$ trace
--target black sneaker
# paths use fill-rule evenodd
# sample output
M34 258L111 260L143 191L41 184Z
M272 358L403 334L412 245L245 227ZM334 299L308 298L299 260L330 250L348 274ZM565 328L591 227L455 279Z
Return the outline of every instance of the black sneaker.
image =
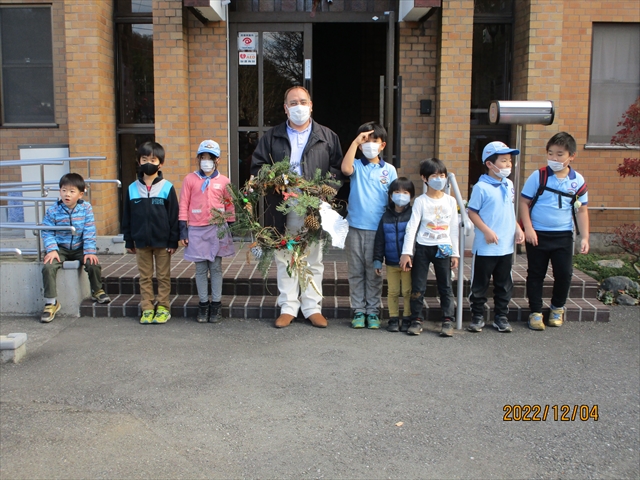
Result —
M400 321L399 318L395 317L397 318L390 318L388 322L387 331L392 332L399 332L400 330L400 324L399 326Z
M92 293L92 300L93 300L101 304L106 304L110 302L111 300L109 296L107 295L103 289L100 289L95 292Z
M413 320L407 331L408 335L421 335L419 334L423 331L422 322L423 321L418 320Z
M221 307L221 302L211 302L209 310L209 320L207 320L211 323L218 323L222 320Z
M496 316L494 320L493 327L494 327L500 332L506 333L507 332L512 332L512 328L508 321L506 316Z
M447 337L451 337L453 334L453 322L449 320L445 320L442 324L442 328L440 334L440 336Z
M204 303L200 302L199 301L198 307L197 322L202 323L206 323L209 319L209 302Z
M407 317L403 317L400 326L400 332L402 332L406 333L411 324L411 319Z
M473 316L471 324L468 326L467 330L471 332L481 332L483 327L485 326L484 320L482 316Z

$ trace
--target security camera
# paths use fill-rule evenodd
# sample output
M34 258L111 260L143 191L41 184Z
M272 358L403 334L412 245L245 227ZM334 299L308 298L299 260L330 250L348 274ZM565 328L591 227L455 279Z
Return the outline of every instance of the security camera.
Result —
M327 0L328 5L329 4L332 4L334 0Z

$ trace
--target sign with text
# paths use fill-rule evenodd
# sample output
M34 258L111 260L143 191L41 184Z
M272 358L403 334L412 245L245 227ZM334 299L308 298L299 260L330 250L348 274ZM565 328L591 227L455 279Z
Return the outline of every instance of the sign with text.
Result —
M256 65L257 63L257 53L255 52L246 52L243 51L239 52L239 65Z
M257 51L258 47L258 32L238 32L238 50L243 51Z

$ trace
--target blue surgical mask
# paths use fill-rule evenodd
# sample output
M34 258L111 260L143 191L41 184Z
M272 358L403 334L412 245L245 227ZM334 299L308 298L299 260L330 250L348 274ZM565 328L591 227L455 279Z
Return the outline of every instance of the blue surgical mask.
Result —
M400 193L392 193L392 197L391 198L394 204L400 207L406 206L410 201L410 194Z
M440 177L436 177L434 178L430 178L427 183L427 185L435 190L443 190L445 187L447 183L447 178Z
M562 171L565 167L564 163L551 160L548 160L548 165L551 169L552 171L557 172Z

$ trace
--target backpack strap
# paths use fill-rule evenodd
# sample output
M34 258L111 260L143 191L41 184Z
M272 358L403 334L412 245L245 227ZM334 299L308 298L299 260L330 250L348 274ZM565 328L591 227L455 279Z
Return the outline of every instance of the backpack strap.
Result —
M536 192L529 205L529 210L530 212L538 200L538 198L542 195L546 188L548 177L547 167L543 167L538 170L539 174L539 186Z
M529 204L529 212L536 203L539 197L546 191L554 193L558 195L558 207L562 208L562 202L561 198L562 196L571 198L570 204L572 216L574 223L577 235L580 235L576 214L575 204L578 198L586 193L587 189L587 185L586 182L573 194L568 193L547 187L548 173L547 167L543 167L539 169L539 186L534 197Z

